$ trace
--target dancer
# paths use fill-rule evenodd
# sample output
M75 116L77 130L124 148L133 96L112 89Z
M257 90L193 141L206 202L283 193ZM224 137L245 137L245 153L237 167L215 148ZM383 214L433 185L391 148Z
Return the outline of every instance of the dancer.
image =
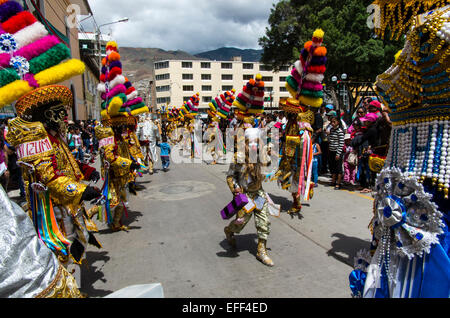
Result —
M293 204L288 213L292 214L301 212L301 199L307 201L312 199L314 183L311 183L313 159L312 139L314 119L314 112L320 108L323 102L323 87L322 82L324 77L327 49L322 45L324 33L320 28L313 33L312 41L306 42L300 54L300 58L294 65L291 75L287 77L286 87L292 96L279 105L287 113L286 138L279 167L272 180L278 178L278 183L292 194Z
M107 43L107 57L102 60L103 67L98 88L103 98L101 117L102 115L102 125L95 128L96 137L99 141L102 175L105 181L102 191L103 200L105 204L106 220L108 225L113 231L128 230L122 223L121 219L128 206L127 185L135 180L135 172L141 165L132 159L129 146L127 126L131 123L135 123L134 116L150 112L148 108L139 97L128 90L131 86L127 80L122 74L120 56L116 42L112 41ZM110 210L114 208L114 216Z
M84 184L82 180L93 180L98 178L98 172L86 165L78 165L71 153L65 140L67 111L73 106L73 95L69 88L55 84L84 73L85 65L77 59L70 59L70 49L53 36L49 34L42 24L36 20L30 12L24 11L21 5L13 1L7 1L2 4L2 22L3 32L0 36L0 43L3 51L0 66L8 72L3 74L0 86L0 108L16 101L15 106L18 117L8 122L7 142L17 150L18 163L22 167L28 205L24 208L31 218L39 237L49 249L51 249L66 268L74 264L81 264L85 257L85 251L88 244L101 248L92 231L96 228L90 228L90 220L83 203L101 196L97 188ZM34 30L39 30L32 39L16 38L17 34L28 26L32 25ZM74 270L79 272L79 267L74 265Z

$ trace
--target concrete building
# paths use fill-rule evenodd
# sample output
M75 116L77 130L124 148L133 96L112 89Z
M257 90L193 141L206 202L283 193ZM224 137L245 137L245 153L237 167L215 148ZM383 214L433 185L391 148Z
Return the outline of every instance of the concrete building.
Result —
M290 73L290 67L284 67L280 72L276 73L266 68L263 64L256 62L243 62L239 56L230 61L192 60L169 60L157 61L154 63L156 99L157 110L166 104L170 107L181 107L194 93L200 93L200 102L199 109L204 111L209 108L208 103L215 97L223 92L234 88L238 94L245 84L258 73L262 75L266 90L265 105L265 109L278 109L280 99L288 98L289 94L285 87L286 78Z

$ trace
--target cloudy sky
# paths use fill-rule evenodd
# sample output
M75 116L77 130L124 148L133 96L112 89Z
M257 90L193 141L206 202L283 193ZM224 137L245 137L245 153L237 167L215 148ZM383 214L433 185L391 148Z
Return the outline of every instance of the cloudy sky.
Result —
M258 38L264 35L271 8L278 0L157 0L88 0L98 25L115 21L124 17L128 17L130 21L101 27L102 33L108 33L112 31L112 35L120 46L159 48L166 50L182 50L194 54L226 46L230 47L259 49ZM93 25L89 18L83 24L87 30Z

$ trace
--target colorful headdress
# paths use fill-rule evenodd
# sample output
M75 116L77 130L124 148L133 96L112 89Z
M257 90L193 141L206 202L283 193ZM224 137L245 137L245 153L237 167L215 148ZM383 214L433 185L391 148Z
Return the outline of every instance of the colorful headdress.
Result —
M188 118L193 118L198 115L198 108L200 99L199 97L199 93L197 93L191 97L188 101L183 104L182 109L183 116L190 117Z
M262 79L261 74L257 74L254 79L250 79L243 89L238 95L233 103L242 113L247 114L260 114L264 112L264 99L265 85Z
M294 67L291 73L286 80L286 87L294 99L298 99L301 105L316 108L320 107L323 103L323 84L324 74L326 70L327 54L327 49L322 45L324 33L322 29L317 29L313 34L312 40L305 43L300 55L300 59L294 63ZM295 109L287 108L286 111L295 111ZM301 111L300 108L297 112Z
M107 57L102 60L102 67L99 85L97 89L101 93L101 97L103 101L101 105L102 110L101 117L105 124L110 125L120 125L125 124L130 121L126 117L133 116L137 116L141 114L149 112L148 108L140 96L139 98L136 90L131 83L122 73L122 64L120 61L121 57L118 51L118 47L116 41L109 41L106 46Z
M212 118L216 117L223 118L227 118L231 111L231 108L235 99L235 94L236 90L232 89L231 91L227 91L213 99L209 104L210 109L208 113Z
M395 62L385 73L377 77L376 89L384 104L390 108L390 118L393 124L393 135L391 145L391 149L386 162L387 167L398 167L408 173L424 179L429 177L438 188L444 191L447 198L450 185L450 175L448 154L450 154L449 142L450 110L450 87L449 83L450 63L449 47L450 41L450 4L446 7L423 14L413 21L411 31L408 33L404 49Z
M45 102L55 102L68 103L71 107L72 103L68 97L70 89L59 95L60 87L50 89L45 86L62 82L74 76L83 74L85 69L84 63L76 59L70 59L71 55L69 48L61 42L56 36L50 35L44 25L38 21L29 11L25 11L21 5L14 1L0 1L0 108L19 99L16 105L19 117L25 112L36 108L36 103L41 105ZM20 98L26 94L26 101L21 101ZM37 102L33 102L35 96Z

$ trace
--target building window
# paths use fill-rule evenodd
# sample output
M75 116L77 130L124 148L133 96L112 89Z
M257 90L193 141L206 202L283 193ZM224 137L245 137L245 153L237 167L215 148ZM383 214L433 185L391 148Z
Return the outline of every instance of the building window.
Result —
M223 91L229 91L233 89L233 86L229 85L223 85L222 88Z
M160 98L157 98L157 104L163 104L170 103L170 97L164 97Z
M269 92L273 91L273 87L267 87L267 86L264 88L265 92Z
M221 63L221 68L224 69L232 69L232 63Z
M253 78L253 75L243 75L243 80L246 80L247 81Z
M155 69L160 69L169 68L169 61L164 61L166 62L158 62L153 65L155 65Z
M192 91L194 90L194 86L192 85L184 85L183 87L183 91Z
M243 63L243 69L253 69L254 65L253 63Z
M289 66L282 66L281 68L280 66L280 71L285 72L289 71Z
M183 102L186 102L190 100L191 96L184 96L183 98Z
M185 80L193 80L193 74L182 74L182 79Z
M287 92L287 88L285 87L280 87L280 92Z
M233 80L233 75L231 74L222 74L222 80Z
M264 65L260 65L260 71L270 71L272 70L270 66Z
M212 68L211 67L211 63L209 62L201 62L201 68L208 69Z
M168 72L167 74L163 74L157 75L155 77L156 81L162 80L166 80L170 79L170 75Z
M202 98L202 102L204 103L208 103L211 102L212 98L211 96L203 96Z
M262 79L262 81L267 82L271 82L273 81L273 77L271 76L263 76Z
M202 80L211 80L212 78L211 74L202 74L201 77Z
M194 67L191 65L193 65L192 62L182 62L182 68L190 68Z
M287 79L287 77L285 76L280 76L279 79L280 82L285 82Z
M212 86L210 85L203 85L202 87L202 91L212 91Z
M157 86L156 88L156 92L161 92L170 91L170 87L169 85L166 85L162 86Z

